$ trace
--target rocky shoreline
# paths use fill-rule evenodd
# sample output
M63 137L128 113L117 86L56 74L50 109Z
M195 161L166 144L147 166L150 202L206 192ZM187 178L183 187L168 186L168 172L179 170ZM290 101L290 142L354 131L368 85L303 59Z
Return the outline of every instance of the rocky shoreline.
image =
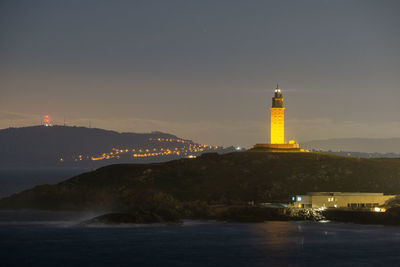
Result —
M210 208L209 211L200 216L168 216L151 213L133 213L119 212L109 213L84 221L78 225L82 226L111 225L146 224L152 224L156 223L167 224L178 224L187 219L194 220L210 220L231 222L244 223L258 223L268 221L317 221L326 220L340 222L362 224L399 225L400 225L400 207L391 208L384 212L377 212L362 210L330 209L325 210L309 209L285 208L278 208L246 206L220 206Z
M392 225L400 225L400 207L389 208L386 212L377 212L361 210L332 209L330 209L323 211L323 216L328 220L348 223L367 224Z
M172 216L166 217L160 214L148 213L137 213L117 212L109 213L99 216L93 218L80 223L80 226L113 225L144 224L152 224L156 223L169 224L175 224L180 223L184 220L188 219L193 220L209 220L244 223L257 223L267 221L317 221L325 219L321 212L321 211L307 209L275 208L244 206L222 206L218 207L213 207L206 213L201 216Z
M88 226L111 225L119 225L142 224L152 224L156 223L169 224L173 223L174 224L181 223L181 221L177 218L166 220L166 219L154 214L148 214L144 215L144 214L138 215L140 214L122 213L108 213L103 215L97 216L91 219L81 222L78 226Z

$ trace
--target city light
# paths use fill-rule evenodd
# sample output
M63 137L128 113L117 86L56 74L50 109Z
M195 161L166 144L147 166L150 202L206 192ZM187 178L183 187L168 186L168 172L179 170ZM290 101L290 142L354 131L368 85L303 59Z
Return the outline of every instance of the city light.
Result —
M384 208L375 207L374 210L376 212L386 212L386 209Z
M87 159L92 161L96 161L114 159L119 159L121 156L126 155L126 157L137 158L164 157L172 156L176 156L188 158L196 158L198 154L212 150L218 149L222 147L208 145L204 144L196 144L189 140L169 138L149 138L149 142L150 141L154 142L154 146L147 148L112 148L111 151L99 154L89 155L79 154L73 157L73 161L81 161ZM176 146L171 147L174 143ZM65 162L64 158L61 162Z

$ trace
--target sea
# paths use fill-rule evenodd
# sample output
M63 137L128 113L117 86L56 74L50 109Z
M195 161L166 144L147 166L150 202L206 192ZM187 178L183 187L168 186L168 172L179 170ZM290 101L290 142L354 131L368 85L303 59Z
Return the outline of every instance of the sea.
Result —
M5 221L5 216L1 213L0 232L0 266L7 266L400 266L400 227L349 224L329 222L324 223L299 221L300 222L274 221L259 223L229 223L210 221L187 221L178 225L134 225L115 227L104 226L88 227L79 226L78 222L68 221Z
M24 211L0 211L0 266L174 266L400 266L400 227L392 226L350 224L325 221L320 222L298 221L270 221L262 223L233 223L210 221L185 221L181 224L128 225L112 227L104 225L88 227L79 224L83 221L101 214L93 213L33 211ZM16 188L24 188L20 183ZM24 186L33 183L24 182ZM50 179L51 184L57 182Z

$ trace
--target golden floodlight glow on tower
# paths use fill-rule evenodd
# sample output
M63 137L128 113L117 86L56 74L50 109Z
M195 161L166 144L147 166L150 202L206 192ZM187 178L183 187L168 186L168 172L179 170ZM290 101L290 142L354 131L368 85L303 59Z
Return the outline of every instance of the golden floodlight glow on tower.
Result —
M308 150L302 149L299 146L294 140L290 140L287 144L285 141L285 108L283 104L283 95L280 88L278 84L277 85L274 92L274 96L272 99L272 105L270 109L270 144L258 144L254 145L252 149L247 151L254 152L309 152Z
M278 83L275 90L274 98L273 96L272 101L272 106L270 109L271 114L270 131L270 143L273 144L284 144L285 142L284 125L284 112L285 108L283 106L283 96L280 89Z

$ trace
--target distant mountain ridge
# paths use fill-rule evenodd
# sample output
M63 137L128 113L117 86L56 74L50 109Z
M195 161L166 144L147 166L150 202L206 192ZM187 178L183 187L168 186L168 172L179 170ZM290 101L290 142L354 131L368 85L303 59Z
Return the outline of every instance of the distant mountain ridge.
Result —
M350 151L354 152L377 153L400 153L400 138L389 138L385 139L373 138L339 138L335 139L315 140L306 142L302 142L301 146L307 149L313 150L324 151Z
M140 162L153 162L170 160L192 155L198 155L205 151L223 151L222 147L216 147L199 144L192 141L183 139L171 134L159 132L143 133L121 133L113 131L94 128L63 126L30 126L32 127L10 128L0 130L0 167L51 167L55 166L76 167L98 167L113 163Z

